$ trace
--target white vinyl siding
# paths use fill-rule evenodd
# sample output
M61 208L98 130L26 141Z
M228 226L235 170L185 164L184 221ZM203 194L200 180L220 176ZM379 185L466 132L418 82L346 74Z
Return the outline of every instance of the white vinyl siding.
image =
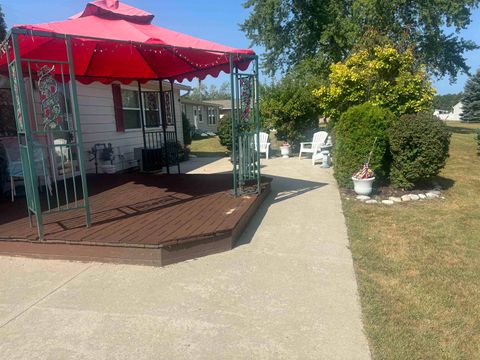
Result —
M93 161L88 161L88 152L96 143L111 143L114 149L115 158L114 163L118 171L136 165L133 159L133 149L137 147L143 147L143 137L141 128L133 129L123 132L117 132L116 129L112 91L111 85L105 85L98 83L94 83L86 85L77 82L78 100L83 137L86 166L88 172L95 172L95 166ZM183 144L183 139L181 113L181 106L175 106L176 114L178 137L179 142ZM177 102L180 95L178 88L175 91L175 98ZM167 131L174 131L174 126L168 126Z

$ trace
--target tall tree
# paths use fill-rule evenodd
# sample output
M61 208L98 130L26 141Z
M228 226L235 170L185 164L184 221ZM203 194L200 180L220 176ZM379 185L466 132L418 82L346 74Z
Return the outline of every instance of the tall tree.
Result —
M0 6L0 41L2 41L5 39L7 31L7 28L3 11L1 5Z
M426 65L429 72L437 76L448 75L453 80L459 71L469 72L463 52L477 48L476 44L459 37L458 32L470 25L472 8L477 7L480 0L458 0L454 1L438 0L331 0L313 1L291 0L247 0L243 5L252 11L241 27L254 44L263 46L266 51L264 57L264 66L267 73L274 74L278 69L285 70L297 64L304 58L315 57L328 65L345 59L357 45L368 45L373 37L377 43L388 38L400 51L411 46L418 62Z
M451 111L456 104L462 99L463 95L462 93L457 93L459 94L452 94L438 95L434 96L433 101L433 108L436 109L440 110Z
M480 122L480 68L476 74L469 79L466 83L464 90L464 94L462 100L463 107L463 111L461 115L461 120L468 122Z
M211 84L209 88L202 82L200 82L199 86L193 88L187 98L194 100L206 100L204 101L213 100L225 100L230 99L230 84L227 82L222 83L218 88L215 84Z
M387 46L376 46L371 49L355 52L344 61L332 65L327 84L319 87L313 94L318 98L319 106L323 114L334 121L338 120L341 114L351 107L367 102L389 109L396 115L408 114L430 109L432 100L435 92L424 70L414 66L414 60L411 51L399 52L395 48Z
M276 129L278 140L285 140L295 143L301 141L310 130L318 128L319 122L319 115L318 102L312 91L320 86L319 77L312 74L312 66L306 62L302 62L300 66L298 66L278 82L269 86L264 86L260 92L261 96L260 109L263 126L269 129Z

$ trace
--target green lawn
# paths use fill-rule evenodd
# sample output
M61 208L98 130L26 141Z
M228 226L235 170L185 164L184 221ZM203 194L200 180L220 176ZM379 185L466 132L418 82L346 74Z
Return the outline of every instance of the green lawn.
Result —
M480 161L476 154L474 131L480 125L448 124L453 132L449 160L438 181L448 188L444 192L446 199L399 204L389 207L381 205L375 206L344 199L343 203L359 287L365 326L374 359L480 359Z
M227 156L228 152L227 148L221 145L217 136L211 137L198 140L193 140L190 146L191 153L197 156L204 157Z

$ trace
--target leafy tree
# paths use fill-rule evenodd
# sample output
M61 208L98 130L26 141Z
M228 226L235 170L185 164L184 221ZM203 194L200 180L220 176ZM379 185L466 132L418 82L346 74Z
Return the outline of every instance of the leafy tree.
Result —
M466 83L464 90L464 94L462 98L463 109L463 113L461 115L461 120L468 122L476 122L480 121L480 68L476 74L469 79Z
M402 54L392 47L383 47L377 46L370 50L364 50L354 53L344 61L332 65L328 83L314 91L324 115L336 121L342 113L352 106L367 102L390 109L396 115L415 113L425 109L430 109L434 91L423 69L416 69L412 52L407 51Z
M462 93L457 93L459 94L452 94L438 95L434 96L433 101L433 108L436 109L440 110L451 111L453 107L454 106L459 102L460 102L463 95Z
M311 1L285 0L247 0L244 4L245 8L250 9L250 15L240 27L255 44L263 46L266 51L263 59L265 68L272 76L279 69L288 69L297 64L304 58L317 58L328 65L345 59L358 45L368 46L372 38L381 43L388 39L400 52L410 45L418 64L426 64L428 71L437 76L449 75L453 80L459 71L467 72L468 68L463 52L477 48L476 44L458 36L458 32L468 26L471 20L471 10L479 4L480 0L458 0L454 1L438 0L333 0Z
M7 28L5 20L5 18L1 5L0 6L0 41L2 41L5 39L7 32Z
M225 100L230 99L230 86L229 82L224 82L217 88L216 84L212 84L208 88L204 83L200 83L198 87L193 88L190 94L186 98L198 101L203 100L207 101L210 100Z
M0 89L0 133L14 133L16 128L14 116L14 112L12 102L11 93L9 89ZM0 41L3 41L5 39L7 30L3 12L0 4ZM1 185L1 178L0 183Z
M288 74L279 82L269 86L265 86L261 92L260 110L263 122L263 127L269 129L276 129L278 140L287 140L291 142L297 142L303 139L306 133L314 129L318 128L319 118L319 110L317 104L317 100L313 95L313 90L320 86L319 79L315 76L310 64L303 63L293 71Z

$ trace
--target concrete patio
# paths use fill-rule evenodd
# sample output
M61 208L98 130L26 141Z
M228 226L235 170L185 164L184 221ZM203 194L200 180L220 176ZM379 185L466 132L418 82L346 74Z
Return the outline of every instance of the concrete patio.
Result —
M3 359L369 359L370 355L366 338L363 332L356 283L340 199L331 170L312 166L310 160L286 159L277 158L262 162L262 173L274 177L271 196L265 201L235 248L231 251L176 264L163 268L0 257L0 352ZM192 173L227 172L231 166L227 160L209 161L198 159L204 166L196 168Z

